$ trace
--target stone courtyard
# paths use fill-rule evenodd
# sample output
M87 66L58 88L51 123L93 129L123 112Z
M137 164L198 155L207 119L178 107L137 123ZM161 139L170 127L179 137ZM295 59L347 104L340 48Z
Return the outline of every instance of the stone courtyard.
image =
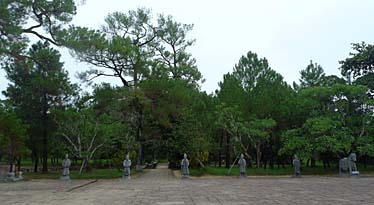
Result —
M0 183L0 196L1 204L99 204L374 204L374 178L368 177L350 178L307 176L301 178L281 177L250 177L243 179L232 177L214 177L192 178L182 180L177 177L165 166L159 166L158 168L149 170L141 176L125 181L119 179L94 181L86 180L73 180L67 183L57 180L37 180L13 183Z

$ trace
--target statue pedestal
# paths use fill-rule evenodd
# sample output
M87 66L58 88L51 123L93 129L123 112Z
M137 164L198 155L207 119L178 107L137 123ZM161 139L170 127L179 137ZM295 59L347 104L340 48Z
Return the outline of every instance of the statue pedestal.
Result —
M62 176L61 175L60 180L65 180L63 181L70 180L70 176Z
M6 181L11 182L12 182L16 181L15 172L9 172L6 177Z
M351 174L354 175L359 175L361 173L358 171L352 171Z
M127 176L123 175L122 178L122 180L130 180L131 178L131 176Z
M1 177L0 180L7 182L14 182L23 180L22 172L19 172L19 176L17 177L15 173L16 172L10 172L6 174L6 176Z
M352 171L351 173L351 177L359 177L360 173L359 171Z

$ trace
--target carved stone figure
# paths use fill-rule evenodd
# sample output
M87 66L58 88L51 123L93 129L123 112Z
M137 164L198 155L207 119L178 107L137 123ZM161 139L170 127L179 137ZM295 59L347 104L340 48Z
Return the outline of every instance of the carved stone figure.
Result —
M69 171L71 163L71 162L69 158L68 159L68 154L66 154L62 164L63 168L62 176L61 179L65 180L69 180L70 178L70 169Z
M126 179L130 179L131 169L130 171L131 167L131 159L130 161L129 156L127 153L126 158L123 162L124 170L124 176L122 176Z
M246 177L246 160L244 159L244 155L242 154L241 153L240 158L238 162L240 170L240 176L241 178Z
M356 155L355 153L351 153L347 158L340 159L339 164L339 173L340 175L344 174L349 175L359 175L359 171L358 171L355 163L357 159Z
M187 155L188 154L184 153L184 157L182 161L181 162L181 170L182 178L187 178L189 175L189 160L187 159Z
M293 160L294 172L294 176L297 177L301 176L301 170L300 172L301 165L300 161L297 156L298 155L294 155Z

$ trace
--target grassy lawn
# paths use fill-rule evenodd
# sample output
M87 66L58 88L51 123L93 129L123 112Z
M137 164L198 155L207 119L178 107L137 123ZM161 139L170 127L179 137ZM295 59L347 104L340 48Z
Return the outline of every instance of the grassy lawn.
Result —
M122 172L117 170L118 169L93 169L89 172L85 172L81 175L80 176L79 171L75 170L71 171L70 176L71 179L106 179L121 178L123 174ZM31 173L26 173L24 174L24 178L29 180L32 179L59 179L61 175L61 172L49 172L44 174L42 173L37 173L29 172ZM134 170L133 169L131 174L133 178L139 175L141 173L139 173Z
M233 167L230 173L228 173L229 169L222 167L208 167L203 168L191 169L189 173L193 176L213 175L222 176L239 175L239 167ZM284 168L279 168L269 169L257 168L253 167L246 170L248 176L260 176L283 175L293 175L293 166L287 166ZM302 175L334 175L339 174L338 168L334 165L329 168L325 169L322 167L316 166L318 167L302 167L301 171ZM370 165L366 169L362 166L358 166L358 170L359 170L361 174L365 174L374 175L374 165Z

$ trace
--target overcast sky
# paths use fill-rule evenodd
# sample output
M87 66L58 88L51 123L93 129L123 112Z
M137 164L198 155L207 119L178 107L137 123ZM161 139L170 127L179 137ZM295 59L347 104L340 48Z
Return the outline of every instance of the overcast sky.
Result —
M209 93L218 88L218 82L222 80L224 74L232 71L233 66L237 63L240 57L250 51L257 53L261 57L266 57L272 68L284 76L285 80L290 84L299 79L299 71L307 66L310 60L320 63L327 74L340 75L338 61L346 58L351 50L351 43L364 41L372 44L374 37L374 0L311 0L307 2L299 0L233 0L229 1L211 0L190 0L186 1L172 0L86 0L86 4L78 7L73 23L77 25L97 28L103 24L104 17L109 13L116 11L126 12L141 7L151 8L154 17L159 13L173 16L178 22L194 24L194 28L189 37L196 39L196 44L189 50L196 59L198 67L206 80L201 89ZM75 75L77 71L88 69L88 65L76 62L66 50L62 50L65 67L69 72L73 82L77 82ZM0 71L0 90L4 90L7 85L4 75L4 71ZM112 78L102 78L103 81L114 82Z

